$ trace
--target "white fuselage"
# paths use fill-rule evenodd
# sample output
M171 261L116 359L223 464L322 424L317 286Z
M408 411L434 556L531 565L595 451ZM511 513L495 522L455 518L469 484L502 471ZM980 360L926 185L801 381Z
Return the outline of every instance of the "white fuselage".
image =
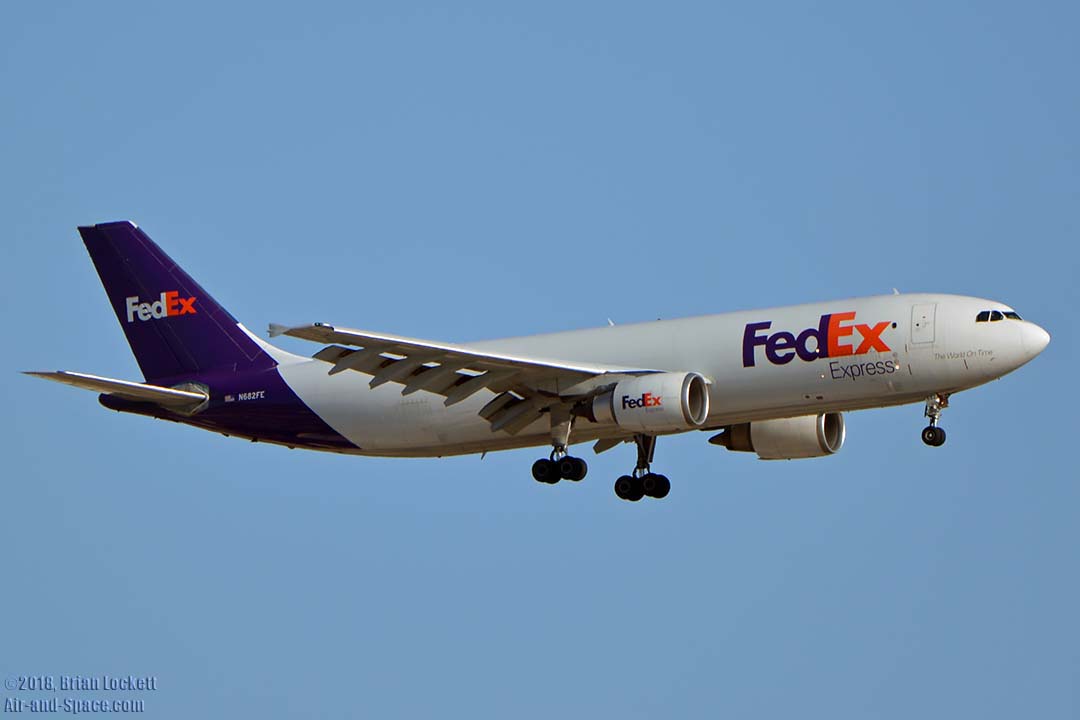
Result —
M697 372L709 379L709 417L702 429L714 429L742 422L920 402L935 393L952 393L985 383L1020 367L1044 349L1050 336L1035 324L1017 319L976 323L979 312L1012 310L1001 303L977 298L934 294L898 294L496 340L470 344L474 348L520 355L679 372ZM399 456L439 456L550 444L550 423L541 419L515 435L496 431L477 413L493 396L486 390L447 408L442 396L422 391L403 397L400 385L389 383L370 389L370 376L351 371L329 376L327 363L290 354L261 343L279 362L278 372L295 393L335 430L357 446L361 454ZM570 439L572 443L631 436L632 431L578 419ZM829 357L814 357L823 334L827 336Z

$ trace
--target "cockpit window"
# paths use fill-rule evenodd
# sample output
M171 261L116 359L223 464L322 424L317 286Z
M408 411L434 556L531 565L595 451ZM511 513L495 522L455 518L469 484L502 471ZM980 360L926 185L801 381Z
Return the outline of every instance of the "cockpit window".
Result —
M1004 319L1017 320L1023 320L1016 312L1011 311L985 310L978 313L976 317L976 322L993 322L1000 321Z

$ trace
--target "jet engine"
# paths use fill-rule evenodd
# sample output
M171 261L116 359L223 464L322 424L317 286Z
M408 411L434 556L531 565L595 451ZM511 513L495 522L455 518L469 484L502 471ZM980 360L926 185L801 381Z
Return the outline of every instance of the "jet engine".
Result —
M796 459L825 456L840 451L845 439L845 425L842 413L831 412L814 415L752 422L729 426L721 433L709 439L710 443L723 446L732 451L747 452L756 452L761 459Z
M585 414L595 422L616 424L621 427L648 434L689 430L701 427L705 423L709 410L708 383L702 375L692 373L656 373L637 376L619 382L609 390L595 397Z

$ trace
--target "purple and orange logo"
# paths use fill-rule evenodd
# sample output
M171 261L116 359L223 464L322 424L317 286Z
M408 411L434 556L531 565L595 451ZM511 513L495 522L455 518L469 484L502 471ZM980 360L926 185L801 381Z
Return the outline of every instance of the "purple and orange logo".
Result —
M891 352L890 348L880 336L892 323L886 321L871 325L852 323L856 316L856 311L821 315L818 326L805 329L797 334L785 331L765 333L772 325L771 321L749 323L745 326L742 350L744 367L751 367L755 365L757 347L764 346L766 359L773 364L782 366L797 357L808 362L821 358L860 355L872 352ZM861 340L855 345L855 332ZM814 339L813 350L808 342Z
M125 298L128 324L132 322L137 318L141 321L196 313L195 305L196 297L181 297L178 291L161 292L159 299L153 302L140 302L139 296L130 296Z
M621 399L622 409L631 409L657 407L662 405L662 396L655 395L649 392L645 392L639 397L631 397L624 394Z

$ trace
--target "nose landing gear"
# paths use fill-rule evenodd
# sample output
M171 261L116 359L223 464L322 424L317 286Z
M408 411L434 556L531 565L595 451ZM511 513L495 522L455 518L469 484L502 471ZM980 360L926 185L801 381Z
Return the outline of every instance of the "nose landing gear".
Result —
M923 442L929 446L938 447L944 444L946 440L946 434L943 428L937 426L942 412L949 405L949 394L935 394L927 399L923 415L929 419L929 425L923 429L921 435Z

